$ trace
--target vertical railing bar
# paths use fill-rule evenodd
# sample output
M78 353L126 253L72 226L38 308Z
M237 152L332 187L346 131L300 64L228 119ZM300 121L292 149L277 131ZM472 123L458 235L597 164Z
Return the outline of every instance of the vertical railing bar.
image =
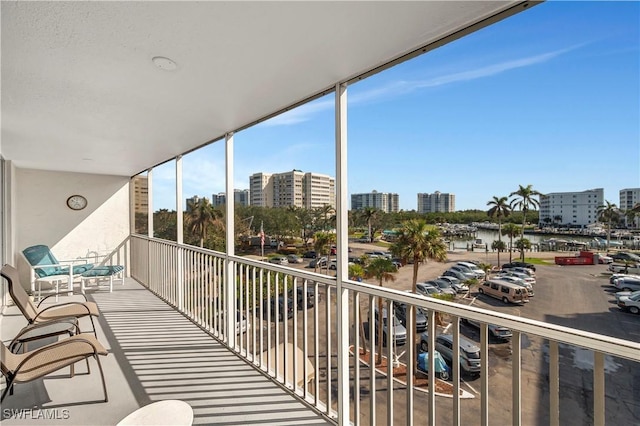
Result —
M435 331L436 333L435 322L436 315L435 311L430 309L428 312L428 322L427 326L428 330L428 374L427 372L429 389L428 398L428 424L431 426L435 426L436 422L435 415L435 354L434 356L435 348ZM455 372L455 361L452 366Z
M293 389L297 394L298 374L298 349L298 343L297 339L298 335L297 330L297 310L298 306L297 293L297 283L298 285L297 277L293 277L289 275L288 278L292 279L293 283L292 291L292 295L293 313L294 311L293 320L293 335L292 339L293 343ZM304 363L303 368L304 370Z
M377 298L369 294L368 320L369 334L369 344L370 348L369 353L370 395L370 409L369 415L371 420L370 425L377 425L376 412L376 371L375 367L376 359L375 349L376 345L376 339L374 338L376 331L374 325L374 313L374 303L377 303Z
M317 281L314 281L315 290L314 297L314 369L315 367L314 376L314 404L316 407L319 405L320 383L320 372L319 349L319 302L319 293L318 295L319 287Z
M521 387L521 333L514 330L512 338L512 424L515 426L521 425Z
M407 319L406 323L408 326L406 330L406 345L408 346L406 352L407 356L406 369L406 420L406 426L413 426L414 422L413 414L414 410L414 382L416 363L416 358L415 354L416 348L415 342L416 324L416 307L412 303L406 306L406 311Z
M594 420L593 422L594 426L605 426L605 368L604 370L605 362L604 353L597 350L594 354L594 363L593 372L594 376L593 381L593 396L594 400L593 415Z
M460 426L460 370L459 368L454 372L453 379L453 426ZM454 342L459 342L460 338L460 318L455 315L452 319L451 327L453 331L453 340L454 344L453 349L453 359L460 359L460 346Z
M551 340L549 343L549 370L550 416L550 426L560 426L559 415L559 390L559 349L558 342Z
M247 325L251 324L251 330L252 352L252 363L256 364L257 355L256 350L256 291L256 268L252 266L251 270L252 274L252 280L251 278L252 286L251 314L251 315L247 317ZM249 322L249 317L251 319Z
M279 362L281 354L280 353L280 318L279 295L279 291L280 273L277 272L275 275L275 297L274 295L275 302L274 304L276 312L275 317L275 322L276 326L275 331L275 376L277 378L279 374Z
M303 368L303 383L302 394L304 399L306 400L308 393L308 379L309 373L307 365L308 355L308 338L307 334L308 326L308 280L303 278L302 285L302 304L303 308L302 331L302 346L303 358L302 362Z
M260 306L260 315L258 321L260 333L259 337L260 339L260 366L263 367L264 365L264 328L264 314L265 310L264 303L265 299L264 288L264 271L261 267L259 271L259 278L260 296L259 300Z
M360 426L360 408L361 410L360 401L360 350L360 323L362 319L360 317L360 292L355 291L353 298L353 316L354 320L353 347L353 360L354 370L353 387L354 409L353 418L354 426Z
M482 324L480 328L480 347L481 369L481 381L480 385L481 389L480 391L481 399L481 426L488 426L489 422L489 389L488 385L489 381L488 372L488 328L487 324Z
M395 345L395 336L394 330L395 326L394 319L393 302L391 299L387 299L386 307L387 311L387 337L386 341L387 347L387 425L393 425L394 409L394 394L393 389L394 385L393 368L393 349ZM379 312L379 321L383 322L384 316L383 312Z
M267 270L268 271L264 271L267 275L267 297L266 301L267 321L268 326L267 337L267 372L271 375L272 361L272 355L271 353L273 349L271 334L272 321L271 304L271 272Z
M325 318L326 351L326 366L327 388L326 390L327 394L327 406L326 411L327 415L331 416L332 399L331 384L332 379L331 368L331 335L330 331L331 317L330 313L331 309L331 305L330 301L331 297L331 287L327 285L326 289Z
M242 315L244 302L244 285L246 269L244 265L240 263L236 263L237 272L237 283L236 288L237 293L236 297L238 305L236 312L229 313L232 317L236 318L235 322L237 328L240 332L239 337L236 330L232 330L233 333L236 333L236 347L239 355L243 357L243 340L241 331L240 327L237 323L237 311Z

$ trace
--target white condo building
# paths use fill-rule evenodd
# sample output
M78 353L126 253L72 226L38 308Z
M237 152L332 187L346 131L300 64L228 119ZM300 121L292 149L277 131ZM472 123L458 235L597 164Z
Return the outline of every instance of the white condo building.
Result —
M619 208L623 211L627 211L631 209L635 206L640 203L640 188L629 188L625 189L621 189L619 192ZM640 223L640 218L639 220L636 216L635 223L632 224L637 227ZM627 225L632 225L631 221L626 217Z
M250 193L248 189L241 190L236 188L234 191L234 203L237 205L248 206L250 201ZM216 194L212 194L212 200L211 204L214 206L221 206L226 204L226 194L223 192Z
M455 211L455 194L441 193L437 191L432 194L426 193L417 193L417 209L418 213L445 212L451 212Z
M545 194L540 196L539 216L539 224L542 226L551 224L562 225L573 227L583 227L598 222L598 217L597 210L604 202L604 190L600 188L578 192L571 192L553 193Z
M399 195L395 193L382 193L375 190L369 193L360 193L351 195L351 210L361 210L368 207L379 209L387 213L399 211Z
M268 207L282 207L295 206L309 209L329 205L335 208L335 178L326 175L308 172L306 173L299 170L288 172L271 174L262 172L253 174L249 179L250 183L250 205Z

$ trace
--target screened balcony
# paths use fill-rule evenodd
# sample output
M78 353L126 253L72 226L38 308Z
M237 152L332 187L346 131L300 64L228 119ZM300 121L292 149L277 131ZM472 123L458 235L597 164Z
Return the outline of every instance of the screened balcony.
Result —
M21 250L43 242L68 258L87 257L94 253L126 267L127 280L112 293L99 290L88 293L101 309L98 337L111 352L104 360L111 402L100 403L96 373L68 379L61 374L30 384L18 385L2 406L4 424L42 424L40 413L58 424L113 424L130 412L157 399L181 399L193 406L196 424L522 424L631 424L639 418L637 379L640 345L634 342L353 281L348 278L348 227L347 106L349 89L361 81L526 10L537 2L496 2L314 3L308 10L296 3L258 5L226 2L174 3L89 3L6 2L2 3L3 74L2 217L2 259L28 274ZM176 212L184 212L184 181L195 175L218 171L227 201L234 198L236 169L253 167L240 153L263 142L247 131L276 118L295 120L300 107L329 104L333 119L325 129L331 144L309 155L328 154L335 164L336 275L288 268L241 255L235 243L244 218L236 218L233 203L226 203L222 249L215 251L185 242L183 216L178 213L172 241L156 237L154 223L158 194L170 194ZM415 360L423 345L433 349L437 333L452 333L453 359L460 359L461 320L472 319L479 323L480 373L472 380L454 363L450 380L436 379L435 356L429 356L427 372L417 371ZM376 369L370 359L375 328L368 316L380 302L390 313L398 303L425 311L428 339L396 347L393 332L382 337L384 367ZM3 288L2 339L7 343L24 323ZM498 378L489 324L508 327L514 335L503 348ZM85 195L89 205L81 211L69 211L64 201L73 194ZM214 163L192 161L202 151L213 152ZM576 374L570 353L581 353L582 373ZM164 188L155 178L169 173L174 183ZM140 176L148 181L146 189L135 184ZM36 406L38 414L23 411Z

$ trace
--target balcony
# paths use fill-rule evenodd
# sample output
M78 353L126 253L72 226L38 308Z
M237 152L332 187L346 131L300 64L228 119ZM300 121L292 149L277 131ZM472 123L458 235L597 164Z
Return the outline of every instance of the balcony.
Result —
M439 301L362 283L345 282L349 318L339 321L336 308L337 287L335 278L139 236L131 236L132 278L112 293L97 291L90 294L101 309L98 337L111 351L104 362L110 398L108 403L94 402L101 396L97 374L70 379L57 375L35 383L16 386L16 394L7 398L3 409L33 408L64 411L75 424L112 424L143 404L162 399L183 399L194 408L195 424L240 424L270 422L281 424L355 423L360 424L568 424L572 418L582 424L632 423L638 419L635 372L640 361L640 344L449 302ZM407 366L405 375L399 377L392 362L374 372L371 363L359 362L353 354L370 347L370 339L362 339L375 333L364 314L377 304L379 297L390 311L397 302L427 311L429 347L434 347L435 334L443 331L436 316L448 318L447 332L452 334L455 348L462 335L460 321L465 318L481 323L478 341L482 361L479 378L470 378L454 364L451 382L438 381L434 373L419 373L410 361L421 348L407 344L401 348L392 345L393 335L386 336L383 356ZM503 325L513 332L507 355L499 361L487 324ZM24 320L13 310L2 323L3 340L8 340ZM36 424L38 420L9 418L4 410L6 424ZM348 346L339 347L337 332L344 327ZM438 383L437 393L430 393L424 382ZM582 394L580 406L566 392ZM582 362L581 374L575 374L576 362ZM286 288L301 288L282 297ZM231 309L242 314L226 315ZM358 327L362 319L368 328ZM281 299L282 303L261 302ZM235 283L230 294L228 282ZM226 334L225 330L243 330Z

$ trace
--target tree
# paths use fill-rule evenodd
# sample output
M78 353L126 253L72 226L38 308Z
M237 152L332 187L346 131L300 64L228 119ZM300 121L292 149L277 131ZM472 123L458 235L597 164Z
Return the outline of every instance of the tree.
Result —
M396 242L391 245L389 249L394 256L401 258L403 263L408 263L409 259L413 261L412 289L415 294L417 290L418 268L422 262L431 259L444 263L447 259L447 248L439 233L438 229L430 227L424 219L414 219L402 223L397 235ZM416 314L415 309L413 315L411 315L407 330L415 330ZM415 344L412 340L411 344Z
M392 274L398 270L388 258L376 258L371 260L364 270L365 276L367 278L375 278L378 282L380 287L383 287L383 282L391 281L395 281L395 276ZM383 329L382 298L378 297L378 330L377 334L378 340L378 347L376 364L380 364L382 359ZM389 331L393 326L393 320L392 322L393 313L389 312L387 321ZM370 320L376 317L369 314Z
M372 224L373 220L378 216L379 210L371 207L367 207L362 210L360 214L363 221L367 224L368 230L369 241L372 242L373 240Z
M316 251L317 255L314 269L314 273L316 270L317 272L318 262L322 255L327 254L327 266L328 268L329 249L332 242L335 241L335 234L324 232L316 232L314 235L314 250Z
M494 240L491 245L492 250L497 250L498 252L507 250L506 249L506 244L504 241L498 240ZM498 265L500 265L499 256L498 258Z
M598 219L607 223L607 244L606 249L608 253L610 248L611 229L611 225L613 220L618 220L620 215L618 207L614 203L610 203L609 201L605 200L605 204L598 206L597 211Z
M539 205L539 201L532 197L543 195L538 191L533 189L531 184L525 187L519 184L519 189L511 193L508 197L515 196L517 197L513 200L512 200L510 205L511 209L517 208L521 210L523 215L521 234L521 239L524 239L524 231L526 223L526 213L532 208L535 210ZM521 251L521 258L524 262L524 251Z
M188 207L187 224L188 228L193 234L199 238L200 242L200 247L204 247L204 241L207 236L209 228L218 222L221 216L221 212L212 206L207 198L203 198L195 202L189 202Z
M523 253L522 260L523 262L524 260L524 251L531 248L531 244L529 239L525 238L521 238L516 241L516 248L517 248Z
M487 211L487 215L492 218L497 218L498 222L498 241L501 242L502 218L510 215L511 209L508 203L508 197L499 197L494 196L493 199L488 202L487 201L487 205L492 207ZM497 252L497 260L499 266L500 264L500 249Z
M502 229L502 235L508 236L510 240L509 245L509 262L512 262L512 258L513 238L520 233L520 227L513 223L507 223Z
M637 227L636 221L636 217L640 215L640 203L637 203L630 209L626 212L626 215L628 219L632 222L632 227Z

